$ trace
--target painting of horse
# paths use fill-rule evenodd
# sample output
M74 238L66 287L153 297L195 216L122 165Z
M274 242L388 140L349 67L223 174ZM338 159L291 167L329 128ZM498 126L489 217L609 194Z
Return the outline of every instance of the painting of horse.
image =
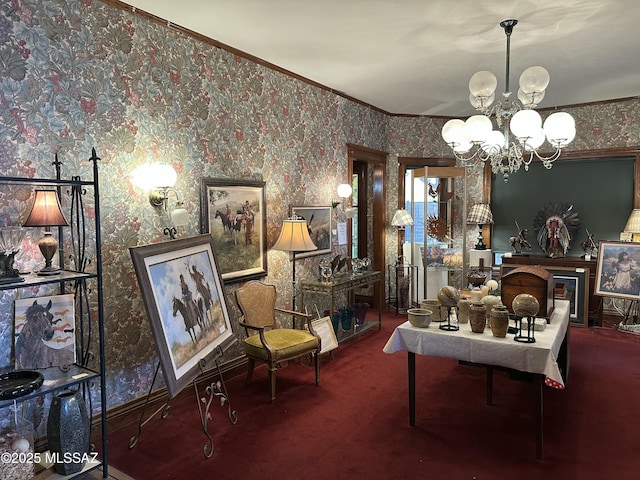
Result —
M70 294L45 297L18 299L15 303L15 369L25 369L55 367L61 367L75 363L75 323L74 296Z

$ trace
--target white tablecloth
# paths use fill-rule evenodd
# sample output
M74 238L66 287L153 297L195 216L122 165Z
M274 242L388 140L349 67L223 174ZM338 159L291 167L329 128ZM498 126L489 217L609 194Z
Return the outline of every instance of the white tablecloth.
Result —
M494 337L488 327L483 334L472 332L469 324L461 324L459 331L447 331L439 329L440 323L433 323L427 328L415 328L407 321L396 328L382 350L386 353L391 354L400 351L412 352L417 354L451 358L464 361L510 368L520 371L546 375L546 385L556 388L564 388L564 383L557 362L557 357L569 323L569 302L564 300L556 300L551 320L544 331L535 331L535 344L516 342L512 333L503 338Z

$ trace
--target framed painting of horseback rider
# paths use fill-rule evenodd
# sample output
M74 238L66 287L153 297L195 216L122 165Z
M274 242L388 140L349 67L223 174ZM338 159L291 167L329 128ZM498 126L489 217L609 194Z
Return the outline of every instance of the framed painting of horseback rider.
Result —
M291 215L295 214L302 218L306 221L308 230L310 237L317 249L309 252L296 253L296 258L302 258L324 254L331 253L332 214L333 207L329 206L291 206Z
M172 398L201 374L213 367L212 360L234 343L236 339L232 329L224 295L223 284L215 259L211 235L204 234L192 237L130 248L131 255L170 398Z
M256 279L267 275L267 243L265 182L207 178L203 178L201 182L200 203L201 210L200 221L201 234L207 233L211 236L222 279L227 283Z

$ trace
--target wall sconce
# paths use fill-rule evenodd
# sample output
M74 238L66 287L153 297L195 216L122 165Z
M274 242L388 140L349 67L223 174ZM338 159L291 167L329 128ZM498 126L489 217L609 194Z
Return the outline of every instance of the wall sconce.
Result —
M493 223L493 218L492 213L488 204L479 203L473 205L468 215L467 220L467 224L477 224L479 229L478 241L475 246L475 250L486 250L486 246L483 241L482 229L484 225Z
M135 170L132 173L135 183L141 188L148 192L149 203L155 208L169 212L169 197L172 192L176 197L175 207L170 212L170 219L173 226L164 228L164 234L168 235L171 239L175 239L177 231L175 227L187 225L189 220L189 216L188 212L184 207L184 202L181 200L178 192L174 187L177 180L177 174L175 170L172 166L164 164L155 164L153 165L145 164Z
M337 186L337 193L341 200L339 201L333 200L332 205L334 209L339 205L342 204L344 213L347 218L353 218L353 209L345 206L346 201L352 194L352 187L348 184L344 183Z
M52 226L67 226L69 225L63 214L58 195L55 190L35 190L35 199L32 207L23 226L28 227L45 227L44 235L38 244L40 250L45 260L45 267L37 273L40 275L55 275L60 273L59 268L52 266L52 260L58 249L58 242L52 234L51 229Z

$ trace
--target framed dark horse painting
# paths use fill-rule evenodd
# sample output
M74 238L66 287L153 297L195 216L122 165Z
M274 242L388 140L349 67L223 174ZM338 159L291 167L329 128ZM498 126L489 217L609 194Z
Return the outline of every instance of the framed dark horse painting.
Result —
M75 319L74 294L59 295L17 299L15 303L15 369L26 369L56 367L62 367L75 363L76 358L75 345Z
M259 278L267 275L267 248L265 182L206 178L202 178L201 183L200 205L201 209L201 233L207 233L211 236L222 278L227 283Z
M215 260L211 235L198 235L193 237L130 248L132 258L169 394L172 398L201 374L213 367L212 361L237 340L232 330L225 299L222 280Z

